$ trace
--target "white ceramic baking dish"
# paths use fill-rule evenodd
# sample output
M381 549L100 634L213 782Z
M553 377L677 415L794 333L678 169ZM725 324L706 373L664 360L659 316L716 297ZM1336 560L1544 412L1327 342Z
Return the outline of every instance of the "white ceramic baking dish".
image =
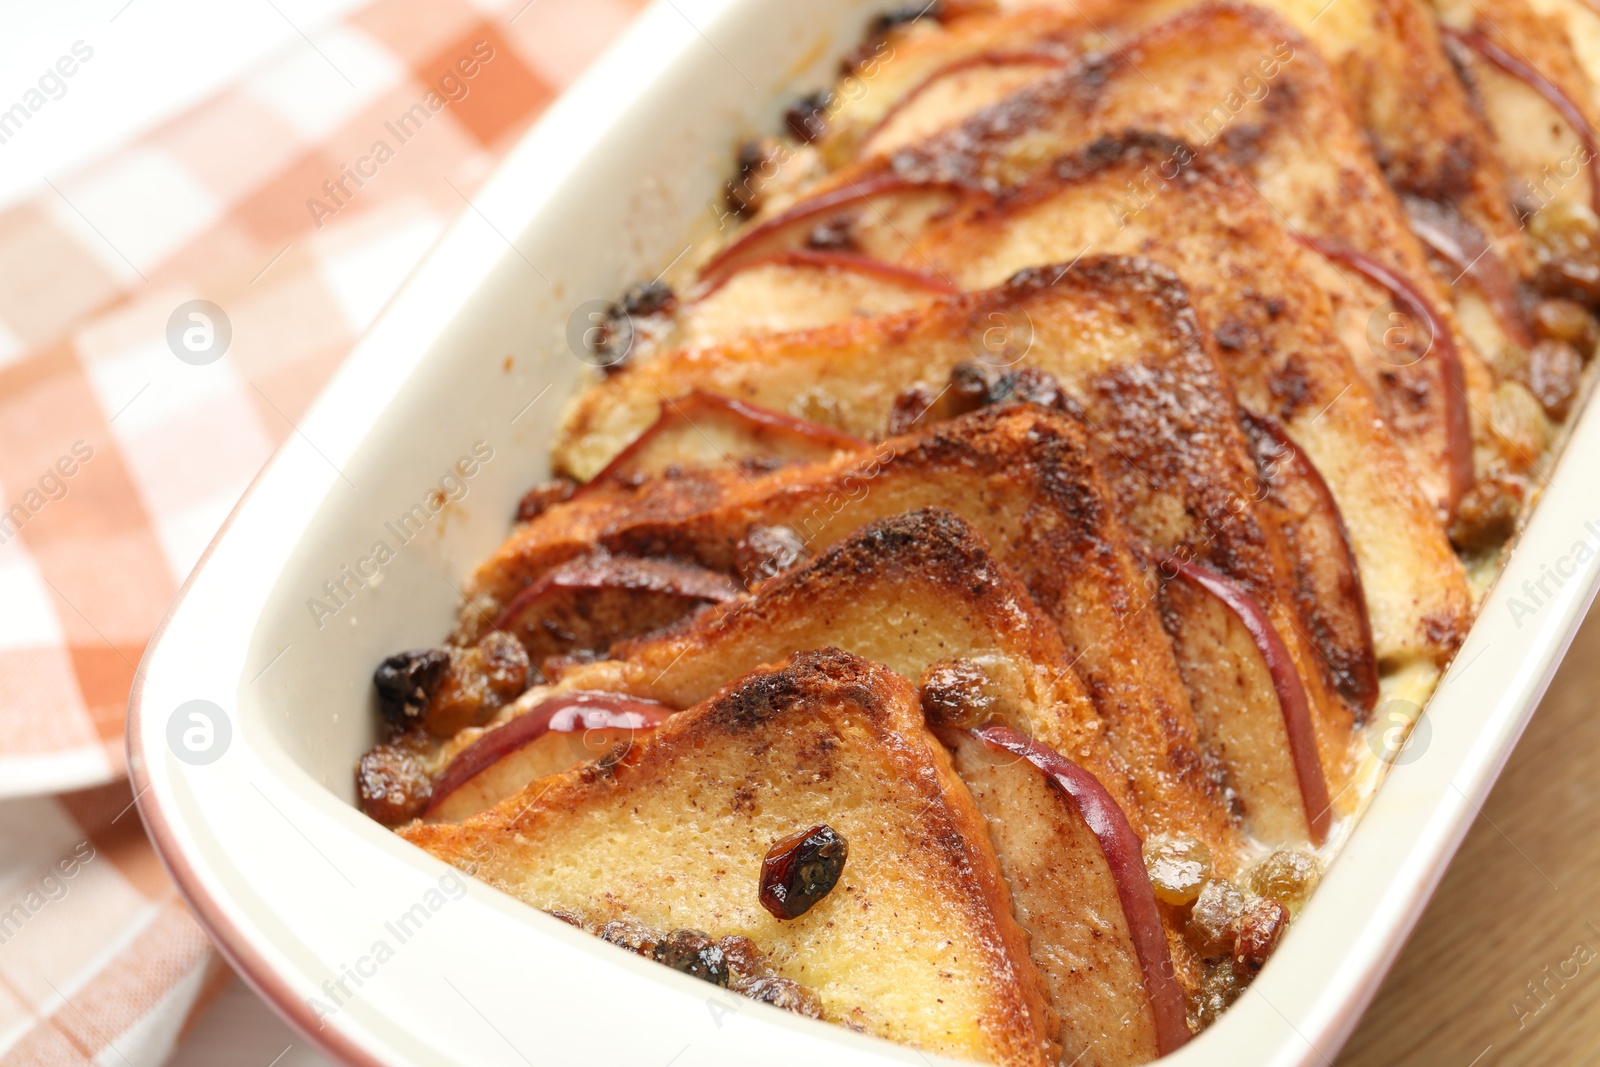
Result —
M412 278L251 489L182 592L144 662L129 713L130 762L147 826L183 892L237 970L308 1039L350 1064L759 1062L770 1066L927 1061L919 1053L757 1005L623 953L451 871L363 817L352 805L352 763L376 735L368 678L381 655L436 641L450 626L463 575L506 534L517 494L546 474L547 445L560 408L585 369L565 339L572 312L662 268L714 223L714 203L737 137L775 126L786 97L824 84L873 11L863 0L659 0L529 135ZM1526 723L1596 589L1600 540L1600 420L1591 409L1578 424L1546 494L1428 714L1429 734L1395 768L1270 965L1231 1012L1169 1062L1193 1066L1329 1063L1377 987ZM396 523L432 497L451 466L475 447L493 457L443 489L451 499L414 535ZM210 734L180 706L208 700L226 719ZM381 567L370 557L380 540L395 552Z

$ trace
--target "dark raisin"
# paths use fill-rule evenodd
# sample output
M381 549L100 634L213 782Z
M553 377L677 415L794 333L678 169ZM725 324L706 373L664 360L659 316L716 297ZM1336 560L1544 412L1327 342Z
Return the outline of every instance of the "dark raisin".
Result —
M631 316L647 316L672 313L678 307L678 300L672 288L665 283L658 280L636 286L627 292L617 304L622 313Z
M750 587L767 580L805 560L809 554L803 540L793 528L783 525L752 525L736 545L734 557L737 574Z
M802 143L811 143L822 137L827 125L827 113L832 104L833 96L830 90L821 90L798 98L785 113L785 122L792 135Z
M624 948L641 955L652 955L657 942L637 925L626 920L613 920L608 922L597 932L602 941Z
M638 332L634 318L670 314L678 307L678 300L672 288L659 280L636 285L608 308L603 323L592 334L589 345L596 356L598 365L608 374L619 371L634 347Z
M737 156L737 176L725 184L725 202L730 209L739 215L750 215L760 209L762 203L761 182L764 172L775 159L772 144L758 140L750 140L741 144Z
M652 956L655 960L683 973L722 987L729 986L729 971L723 950L706 933L693 930L677 930L670 933L653 947Z
M763 861L759 890L760 903L776 918L787 920L799 917L830 893L840 877L848 856L848 843L838 832L825 824L816 826L781 839L772 846Z
M893 400L886 427L886 436L896 436L911 432L928 416L938 398L928 386L918 384L900 391Z
M1457 505L1456 514L1448 532L1451 542L1463 552L1478 552L1498 547L1507 541L1515 529L1522 505L1522 490L1509 479L1487 477L1481 479L1468 490Z
M450 662L449 654L440 648L402 652L386 658L375 671L373 681L378 694L380 711L387 722L398 726L404 726L420 720L426 711L429 702L442 681Z
M817 250L840 251L850 251L856 247L854 234L852 230L853 220L848 214L834 217L815 226L809 233L806 243L809 248Z
M992 385L989 394L989 402L994 404L1016 401L1030 402L1049 409L1064 410L1066 406L1066 399L1057 381L1051 375L1033 368L1022 368L1002 374Z
M970 411L982 406L987 402L992 383L988 374L982 365L973 360L963 360L955 365L950 376L950 394L955 400L962 412Z
M562 477L540 484L527 491L518 502L515 518L517 522L528 522L537 518L552 506L570 499L576 488L576 483L571 479Z
M1528 352L1527 386L1549 418L1559 421L1564 419L1576 394L1582 371L1582 359L1577 348L1565 341L1555 340L1538 341Z
M790 979L779 976L767 976L740 984L736 991L759 1002L764 1003L811 1018L821 1018L821 1005L813 992Z
M1233 954L1233 969L1239 977L1249 978L1259 972L1278 944L1289 923L1289 910L1280 902L1271 898L1261 898L1248 905L1236 921L1237 936Z

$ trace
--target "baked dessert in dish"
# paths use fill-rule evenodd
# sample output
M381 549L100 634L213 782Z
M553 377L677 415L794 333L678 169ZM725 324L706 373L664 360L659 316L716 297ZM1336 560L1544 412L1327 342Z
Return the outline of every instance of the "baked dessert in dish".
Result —
M602 368L569 403L550 459L555 477L522 498L508 539L470 575L456 626L438 647L395 653L373 675L383 736L355 769L362 810L415 845L560 920L750 1001L977 1063L1133 1065L1159 1059L1207 1029L1268 963L1365 804L1460 644L1583 393L1600 327L1600 185L1593 174L1599 14L1568 0L1343 0L1339 3L948 1L877 16L831 86L795 101L778 134L739 145L719 230L657 279L619 295L586 356Z

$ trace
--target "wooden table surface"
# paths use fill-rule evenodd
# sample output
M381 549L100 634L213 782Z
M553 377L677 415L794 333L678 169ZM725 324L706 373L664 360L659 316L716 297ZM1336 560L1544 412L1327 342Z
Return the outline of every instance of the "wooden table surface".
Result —
M1543 702L1420 923L1338 1062L1341 1067L1375 1067L1398 1064L1434 1067L1491 1067L1600 1064L1600 610L1590 614Z

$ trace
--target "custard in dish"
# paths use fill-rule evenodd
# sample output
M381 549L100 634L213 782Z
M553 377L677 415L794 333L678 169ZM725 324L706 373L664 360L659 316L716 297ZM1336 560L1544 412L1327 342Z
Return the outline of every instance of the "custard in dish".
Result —
M1576 0L1271 2L1019 2L922 4L877 17L831 88L796 100L779 135L739 145L714 234L657 280L629 289L593 327L583 355L601 370L568 407L552 458L556 479L527 492L508 540L472 575L456 629L441 646L389 656L373 678L388 736L356 769L362 809L419 847L540 910L713 985L730 1011L751 999L942 1054L988 1063L1138 1065L1177 1049L1216 1019L1269 961L1457 650L1587 382L1600 290L1591 54L1600 18Z

